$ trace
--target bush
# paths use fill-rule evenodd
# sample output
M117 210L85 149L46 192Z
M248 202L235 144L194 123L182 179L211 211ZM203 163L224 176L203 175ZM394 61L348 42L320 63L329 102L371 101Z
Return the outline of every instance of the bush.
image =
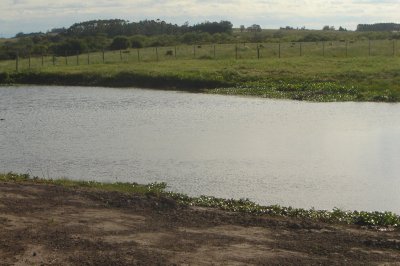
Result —
M0 84L10 83L10 77L8 72L0 72Z
M136 39L132 40L131 41L131 47L134 48L143 48L144 46L142 41L138 40L134 40Z
M110 48L113 50L120 50L129 48L131 45L130 41L127 37L123 36L118 36L114 38L112 43L111 44Z

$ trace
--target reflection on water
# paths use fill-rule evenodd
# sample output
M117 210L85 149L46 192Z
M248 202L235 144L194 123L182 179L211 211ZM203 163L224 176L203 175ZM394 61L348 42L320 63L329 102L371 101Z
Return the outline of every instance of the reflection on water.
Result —
M158 181L166 181L172 190L195 195L205 194L231 198L248 198L263 204L277 204L308 208L329 209L336 207L347 209L374 210L389 210L400 213L400 125L400 104L366 103L312 103L172 92L135 89L83 88L71 87L23 87L0 87L0 120L0 149L0 172L12 171L48 177L63 177L104 181L129 181L143 183Z

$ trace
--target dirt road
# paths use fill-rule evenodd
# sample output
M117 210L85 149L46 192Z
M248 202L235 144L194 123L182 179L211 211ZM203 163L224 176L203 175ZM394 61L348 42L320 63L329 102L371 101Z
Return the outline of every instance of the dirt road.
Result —
M360 265L371 264L400 265L400 231L380 231L351 226L340 226L301 220L225 212L214 209L183 207L168 199L101 191L69 188L51 185L7 183L0 183L0 265L157 265L245 265L249 264L260 265L303 265L324 264L328 265L343 264Z

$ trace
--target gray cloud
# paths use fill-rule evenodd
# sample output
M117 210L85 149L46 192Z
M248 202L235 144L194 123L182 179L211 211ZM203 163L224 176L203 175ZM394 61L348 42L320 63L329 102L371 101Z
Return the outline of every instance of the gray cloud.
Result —
M400 7L400 0L281 0L218 0L89 0L61 0L57 1L51 0L0 0L0 35L13 35L19 31L29 32L36 31L45 31L54 27L69 26L76 22L92 19L120 18L132 21L144 19L155 19L159 18L169 22L181 24L187 21L195 23L207 20L231 20L236 27L242 24L248 25L256 23L268 28L275 28L288 25L297 26L305 26L309 28L320 28L324 25L340 25L350 28L355 28L356 24L388 21L389 22L399 22L398 11Z

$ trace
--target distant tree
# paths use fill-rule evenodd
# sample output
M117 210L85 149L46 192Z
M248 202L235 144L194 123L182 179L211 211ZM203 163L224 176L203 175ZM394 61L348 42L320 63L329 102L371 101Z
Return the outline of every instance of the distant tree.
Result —
M20 32L16 34L15 37L16 38L24 37L26 35L22 32Z
M130 38L131 46L133 48L141 48L145 46L144 44L145 42L146 36L140 35L136 35Z
M285 26L287 27L280 27L281 30L294 30L294 28L290 26Z
M247 31L252 32L261 32L262 30L261 26L257 24L255 24L251 25L251 26L247 28Z
M338 30L339 31L347 31L347 29L342 27L341 25Z
M233 24L229 21L211 22L207 21L202 23L194 25L195 26L190 27L190 30L193 31L202 32L206 32L211 34L220 33L232 33Z
M333 26L325 25L323 28L324 31L335 31L335 27Z
M110 46L111 49L113 50L117 50L126 49L130 47L131 45L130 41L127 37L123 36L118 36L114 38Z
M62 27L63 28L54 28L50 30L50 33L58 33L56 34L61 33L62 33L66 31L66 28Z
M245 30L245 26L244 25L240 25L240 32L244 32Z
M377 23L375 24L359 24L357 27L357 31L400 31L400 24L392 23Z
M69 54L69 55L73 54L80 53L87 51L87 43L80 39L69 39L57 44L53 44L50 48L51 51L57 55L62 56L66 55L64 54Z

